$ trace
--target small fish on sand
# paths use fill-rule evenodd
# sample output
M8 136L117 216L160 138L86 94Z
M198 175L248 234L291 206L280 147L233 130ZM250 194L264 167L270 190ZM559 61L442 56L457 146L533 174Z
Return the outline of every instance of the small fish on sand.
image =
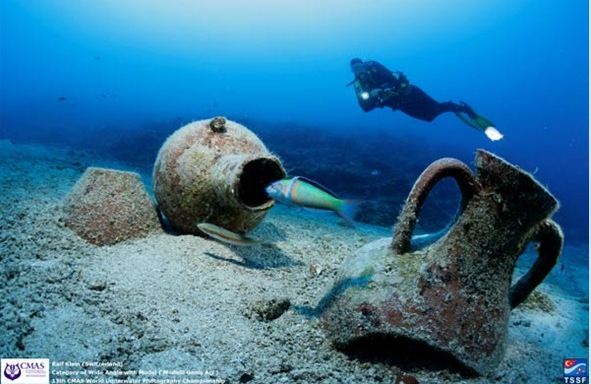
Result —
M204 222L197 224L198 229L212 238L217 240L221 242L237 246L250 246L255 245L264 244L264 242L260 240L251 238L228 230L213 224Z
M290 179L284 179L274 182L265 188L269 197L278 202L290 205L295 205L314 209L329 210L334 212L346 221L350 226L354 227L354 223L353 219L357 209L357 204L353 201L339 199L332 191L316 182L301 176L297 176Z

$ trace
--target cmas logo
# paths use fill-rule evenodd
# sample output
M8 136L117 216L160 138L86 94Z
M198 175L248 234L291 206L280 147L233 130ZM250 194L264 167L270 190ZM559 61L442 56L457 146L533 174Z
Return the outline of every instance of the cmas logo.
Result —
M570 358L568 359L564 359L563 364L564 371L563 375L564 383L567 384L578 384L587 383L588 376L587 373L587 359L581 358Z
M0 362L1 369L0 380L0 384L49 384L49 359L1 359Z
M4 370L4 375L7 379L11 380L15 380L21 376L21 371L18 365L19 364L6 364L6 366Z

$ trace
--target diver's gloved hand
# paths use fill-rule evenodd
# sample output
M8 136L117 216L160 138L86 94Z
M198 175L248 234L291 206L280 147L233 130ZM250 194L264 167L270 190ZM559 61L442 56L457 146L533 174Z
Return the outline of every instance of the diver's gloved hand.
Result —
M392 88L379 89L377 94L376 95L376 99L377 99L381 106L389 105L393 99L395 99L399 96L399 92L396 88L392 87Z
M369 92L369 99L374 100L376 105L380 107L384 107L384 90L382 89L374 89Z
M374 100L377 106L382 107L392 104L391 101L399 97L400 93L396 87L392 87L390 88L383 88L385 89L380 88L372 90L369 93L370 99Z

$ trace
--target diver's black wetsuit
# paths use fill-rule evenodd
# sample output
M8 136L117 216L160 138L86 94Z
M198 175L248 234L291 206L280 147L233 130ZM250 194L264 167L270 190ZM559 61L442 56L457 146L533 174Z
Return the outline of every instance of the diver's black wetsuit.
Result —
M465 103L460 104L449 101L439 103L418 87L409 83L405 76L400 72L392 72L380 63L373 61L364 62L354 58L351 62L351 68L356 76L353 82L359 103L362 108L366 112L378 107L390 107L394 110L399 110L415 118L430 122L442 113L449 112L465 113L472 117L475 112Z

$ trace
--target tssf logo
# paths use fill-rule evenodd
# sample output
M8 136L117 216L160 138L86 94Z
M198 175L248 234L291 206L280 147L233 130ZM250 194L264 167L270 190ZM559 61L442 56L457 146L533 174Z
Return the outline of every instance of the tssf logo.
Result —
M570 384L574 384L587 383L587 359L579 358L572 358L568 359L564 359L563 368L564 366L564 383Z
M0 384L49 384L49 359L1 359L0 362L1 369L0 378Z

